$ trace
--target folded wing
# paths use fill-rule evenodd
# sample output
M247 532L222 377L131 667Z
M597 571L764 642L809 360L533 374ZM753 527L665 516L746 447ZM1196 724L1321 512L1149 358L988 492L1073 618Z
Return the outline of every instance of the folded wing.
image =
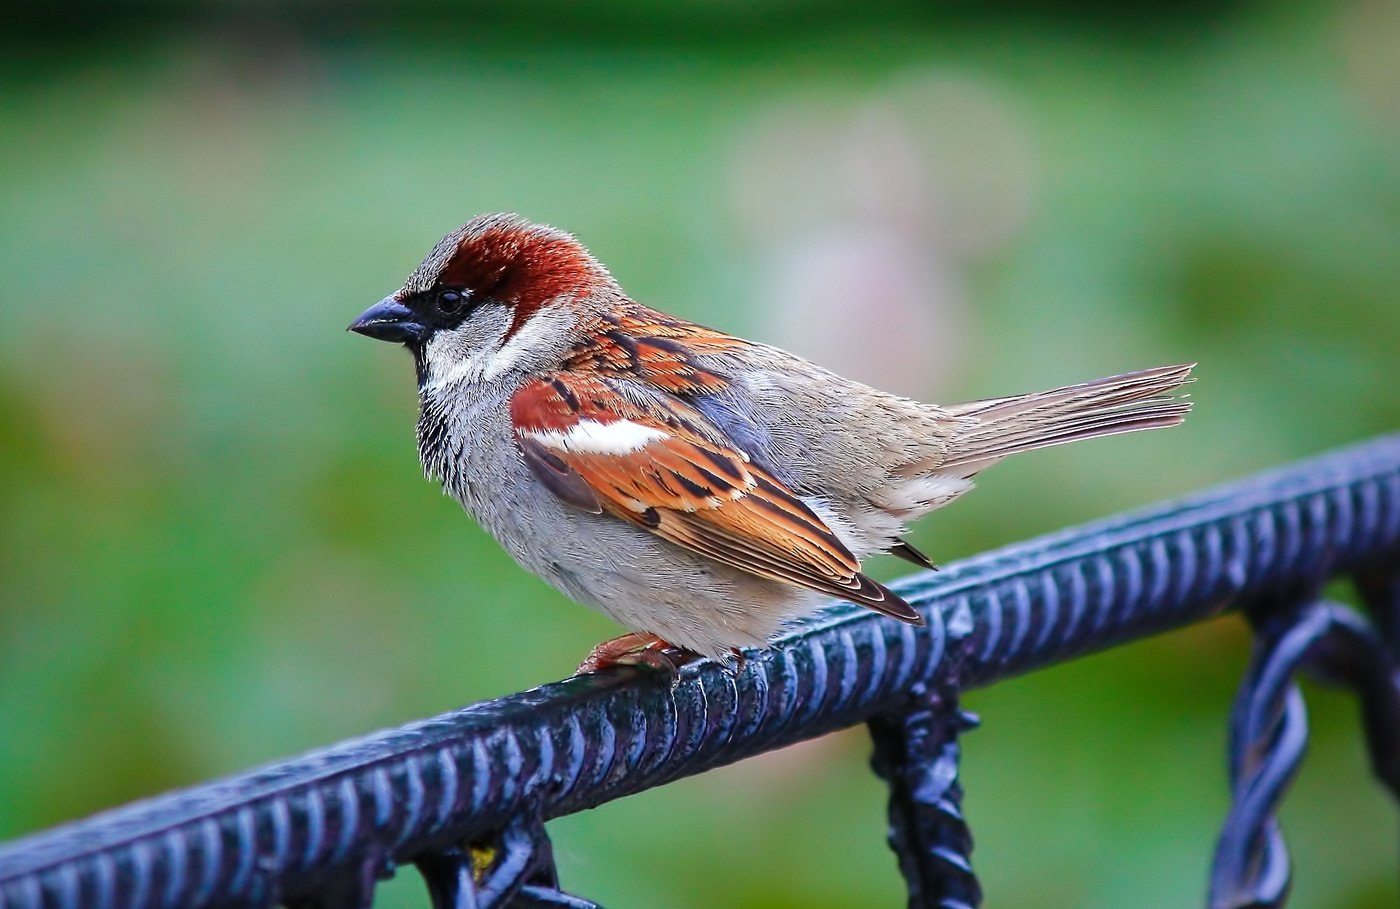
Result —
M762 577L846 599L910 623L922 624L924 619L901 598L862 573L857 559L808 505L733 444L696 409L671 395L629 394L605 377L561 370L529 382L514 394L510 408L517 441L531 470L556 495L577 508L620 518L716 561Z

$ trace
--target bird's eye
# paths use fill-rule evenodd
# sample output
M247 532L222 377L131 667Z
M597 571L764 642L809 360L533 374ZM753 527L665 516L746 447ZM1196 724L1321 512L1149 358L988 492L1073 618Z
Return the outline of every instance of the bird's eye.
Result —
M436 299L436 306L443 315L452 316L460 312L464 306L466 301L465 295L455 290L443 290L438 292Z

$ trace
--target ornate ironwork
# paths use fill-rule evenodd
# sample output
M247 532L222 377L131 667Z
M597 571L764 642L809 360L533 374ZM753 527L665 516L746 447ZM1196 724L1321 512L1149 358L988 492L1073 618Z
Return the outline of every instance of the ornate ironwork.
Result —
M422 869L435 907L592 906L559 890L544 821L866 720L876 739L875 769L891 784L891 839L910 889L910 906L976 906L981 896L968 859L972 841L960 813L956 738L971 722L958 706L959 692L1241 607L1259 632L1255 655L1232 716L1231 765L1234 805L1223 829L1210 888L1213 906L1278 906L1287 894L1288 864L1273 810L1300 758L1307 725L1293 676L1306 667L1349 687L1361 698L1373 767L1391 793L1400 792L1400 579L1400 436L1390 436L1188 499L998 550L894 586L930 620L920 630L855 608L835 606L771 649L753 652L736 672L705 661L685 667L675 683L653 672L623 669L568 680L357 739L231 778L151 799L0 846L0 909L140 909L160 907L369 906L376 882L407 863ZM1370 618L1308 594L1339 575L1355 575Z

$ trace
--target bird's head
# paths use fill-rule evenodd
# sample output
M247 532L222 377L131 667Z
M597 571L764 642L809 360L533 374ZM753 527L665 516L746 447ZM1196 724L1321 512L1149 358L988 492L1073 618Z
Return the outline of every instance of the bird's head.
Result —
M349 326L349 330L381 340L405 344L415 356L420 386L426 391L461 383L488 381L511 373L547 369L559 363L592 323L592 317L615 305L623 295L605 268L572 236L552 227L533 224L511 214L481 215L444 237L398 290L367 310Z

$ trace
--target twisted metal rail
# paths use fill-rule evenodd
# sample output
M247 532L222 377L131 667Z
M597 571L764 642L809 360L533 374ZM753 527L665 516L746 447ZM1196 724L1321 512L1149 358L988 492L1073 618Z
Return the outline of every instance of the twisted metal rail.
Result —
M1393 795L1400 793L1400 438L1391 436L1177 502L1009 547L895 585L929 620L921 630L854 608L836 606L773 649L752 653L737 675L709 662L686 666L675 686L655 673L623 669L561 682L348 742L231 778L134 804L0 846L0 909L127 909L222 906L360 907L371 904L375 883L406 863L418 866L435 907L594 907L559 889L544 821L865 720L875 739L874 769L891 784L890 836L914 906L972 907L982 898L970 862L971 836L961 816L957 736L976 721L957 706L960 691L1241 607L1257 631L1256 652L1231 718L1232 809L1224 824L1210 884L1212 909L1283 905L1291 872L1274 810L1301 757L1307 721L1293 676L1306 667L1350 687L1360 697L1374 770ZM1327 579L1355 575L1369 617L1316 597Z

